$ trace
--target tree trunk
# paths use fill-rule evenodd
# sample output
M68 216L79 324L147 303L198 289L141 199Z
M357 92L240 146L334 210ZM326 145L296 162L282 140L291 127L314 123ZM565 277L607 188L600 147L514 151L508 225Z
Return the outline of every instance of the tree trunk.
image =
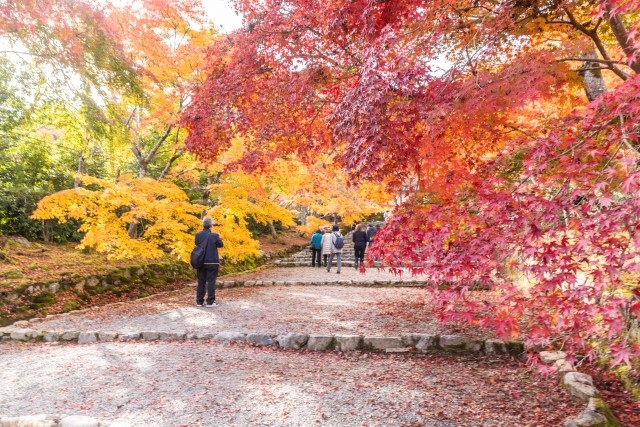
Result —
M50 231L48 225L48 221L44 220L42 220L42 225L43 241L46 243L50 242Z
M136 221L132 221L134 222L129 223L128 232L129 237L133 239L137 238L138 237L137 232L137 227L138 223Z
M632 62L628 64L632 70L637 74L640 74L640 59L639 61L634 47L629 38L629 34L621 18L620 14L614 14L609 3L606 7L606 18L617 41L628 58L633 58Z
M85 160L83 154L83 153L80 149L78 152L78 169L77 174L80 175L85 173ZM77 188L80 186L80 181L79 176L76 176L74 180L74 188L78 189Z
M582 68L578 73L582 76L583 84L587 97L590 102L598 98L606 89L600 68L601 64L597 62L591 62L590 59L599 59L595 49L590 52L583 54L582 57L584 60Z
M300 213L299 218L301 225L306 225L306 221L308 214L308 209L306 206L302 206L300 209Z
M140 163L139 161L139 171L138 176L139 178L143 178L146 176L148 164L145 162L141 161Z
M277 239L277 233L274 226L273 222L270 221L268 224L271 232L272 237L275 239Z

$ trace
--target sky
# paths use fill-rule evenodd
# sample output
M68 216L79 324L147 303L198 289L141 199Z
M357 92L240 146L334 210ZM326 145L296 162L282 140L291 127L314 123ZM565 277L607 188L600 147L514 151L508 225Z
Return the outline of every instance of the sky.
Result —
M241 19L235 12L230 4L229 0L201 0L207 12L208 17L215 23L217 29L222 32L229 32L241 27Z

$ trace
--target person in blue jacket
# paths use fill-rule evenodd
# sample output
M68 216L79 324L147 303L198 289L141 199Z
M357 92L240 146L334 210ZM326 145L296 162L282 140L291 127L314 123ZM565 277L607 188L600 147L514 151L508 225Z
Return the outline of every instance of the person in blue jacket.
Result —
M218 249L224 246L219 234L210 231L213 224L213 219L206 216L203 220L203 230L197 233L195 237L195 245L198 246L206 241L206 246L203 266L197 270L197 277L198 281L196 295L196 305L210 308L217 306L215 295L215 286L220 264L220 260L218 252ZM207 298L205 306L205 293Z
M321 258L322 246L322 239L323 235L319 229L312 235L310 243L312 252L312 267L315 267L317 262L318 267L322 266Z

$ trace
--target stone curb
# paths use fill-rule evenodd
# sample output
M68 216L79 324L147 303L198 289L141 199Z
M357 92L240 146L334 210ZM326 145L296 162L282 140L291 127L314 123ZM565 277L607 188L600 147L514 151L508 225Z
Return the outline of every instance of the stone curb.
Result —
M210 339L223 342L246 342L258 346L278 346L284 349L298 350L305 349L312 351L352 351L356 350L385 352L390 353L409 351L420 353L434 353L439 352L461 354L476 354L480 353L492 355L499 354L520 357L524 354L524 345L520 342L514 341L506 342L494 339L476 340L459 335L419 334L415 333L391 336L326 334L308 334L298 333L276 334L261 332L245 333L233 331L187 333L183 331L152 331L148 330L136 332L100 331L50 331L31 329L28 321L19 321L8 327L0 328L0 337L3 341L40 342L54 343L61 342L84 344L99 342L128 341L169 341Z
M342 280L325 281L321 280L301 281L272 281L250 280L243 281L241 280L236 281L232 280L221 280L216 282L216 288L254 287L287 286L338 286L361 287L419 287L426 286L429 282L425 280L412 280L408 281L394 280L380 280L364 281ZM189 285L195 287L195 282Z
M562 376L562 384L566 388L570 395L579 399L586 403L585 409L575 417L570 417L565 420L564 427L620 427L620 424L610 410L608 406L600 397L600 393L594 385L592 377L586 374L578 372L566 359L566 353L562 351L543 351L539 354L541 362L547 365L553 365L558 373Z
M33 415L14 417L0 417L0 427L130 427L129 423L120 421L104 422L88 416L78 415L54 415L41 414L37 415Z

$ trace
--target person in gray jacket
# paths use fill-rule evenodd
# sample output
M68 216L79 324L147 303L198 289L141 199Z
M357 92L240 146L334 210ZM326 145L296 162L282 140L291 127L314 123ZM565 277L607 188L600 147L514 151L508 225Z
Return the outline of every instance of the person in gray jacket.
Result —
M322 244L323 249L326 242L328 247L330 244L330 253L327 265L327 271L330 272L331 267L334 256L336 256L337 262L337 274L340 274L341 270L341 262L342 248L339 249L335 247L336 237L342 237L339 231L339 227L337 224L332 226L332 233L327 233L323 235Z

